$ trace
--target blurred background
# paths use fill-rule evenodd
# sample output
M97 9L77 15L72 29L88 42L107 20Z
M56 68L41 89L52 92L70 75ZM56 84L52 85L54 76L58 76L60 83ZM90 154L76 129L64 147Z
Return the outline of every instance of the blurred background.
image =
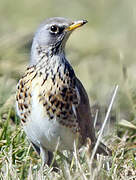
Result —
M29 60L31 44L33 35L40 23L48 17L59 16L75 19L88 19L88 24L74 32L67 43L66 52L67 56L74 68L77 75L85 87L89 95L92 107L99 108L104 112L110 101L114 85L119 84L119 90L113 110L113 117L119 121L123 119L133 122L135 122L136 90L136 16L136 0L94 0L77 0L73 1L59 0L54 1L52 0L36 0L38 1L26 0L21 1L15 0L12 1L8 0L1 0L0 5L0 83L0 106L1 112L7 105L14 106L12 95L15 93L16 84L18 80L24 72L28 64Z

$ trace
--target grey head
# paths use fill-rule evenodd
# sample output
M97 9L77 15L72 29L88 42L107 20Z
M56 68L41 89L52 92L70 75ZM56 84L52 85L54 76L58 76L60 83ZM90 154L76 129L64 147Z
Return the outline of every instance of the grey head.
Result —
M46 56L52 56L55 54L59 54L64 53L65 47L66 42L68 38L73 31L74 30L79 27L88 22L85 20L73 21L69 19L60 17L54 17L46 20L41 24L34 36L31 50L31 54L30 65L34 65L35 64L39 61L41 53L43 54L43 51Z

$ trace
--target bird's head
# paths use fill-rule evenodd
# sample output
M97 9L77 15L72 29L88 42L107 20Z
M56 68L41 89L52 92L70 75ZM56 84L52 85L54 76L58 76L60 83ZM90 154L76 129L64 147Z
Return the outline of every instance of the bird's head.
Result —
M65 18L57 17L53 17L55 18L50 18L46 20L41 24L36 33L34 37L32 46L31 55L31 64L35 64L37 61L39 55L43 50L44 52L45 53L50 55L53 53L55 54L64 52L65 45L68 38L71 33L76 29L87 23L87 21L85 20L73 21L69 19Z

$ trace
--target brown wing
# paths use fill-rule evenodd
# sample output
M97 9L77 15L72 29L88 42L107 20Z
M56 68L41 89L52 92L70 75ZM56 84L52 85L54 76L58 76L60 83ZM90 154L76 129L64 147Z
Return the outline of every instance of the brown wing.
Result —
M92 148L94 146L97 139L96 140L95 134L95 130L93 124L93 120L91 114L89 101L87 93L83 86L81 82L76 77L76 85L78 89L80 96L80 103L77 109L77 113L78 121L81 132L81 133L83 144L86 143L86 140L88 136L91 140L91 144ZM110 149L102 143L100 142L96 153L107 155L111 155L111 153L112 153Z
M78 89L80 96L81 100L80 98L80 103L78 107L77 108L77 113L78 121L81 132L82 138L84 142L82 143L85 143L86 138L89 137L93 143L94 142L96 141L95 134L95 132L93 124L93 120L91 116L90 106L88 96L86 91L79 79L76 78L76 85Z

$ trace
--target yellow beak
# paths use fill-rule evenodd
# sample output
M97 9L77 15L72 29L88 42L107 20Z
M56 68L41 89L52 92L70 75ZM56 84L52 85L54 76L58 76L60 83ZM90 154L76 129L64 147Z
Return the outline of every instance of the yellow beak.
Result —
M65 31L70 31L75 30L75 29L80 27L88 22L87 20L78 20L80 21L76 21L71 25L66 28Z

